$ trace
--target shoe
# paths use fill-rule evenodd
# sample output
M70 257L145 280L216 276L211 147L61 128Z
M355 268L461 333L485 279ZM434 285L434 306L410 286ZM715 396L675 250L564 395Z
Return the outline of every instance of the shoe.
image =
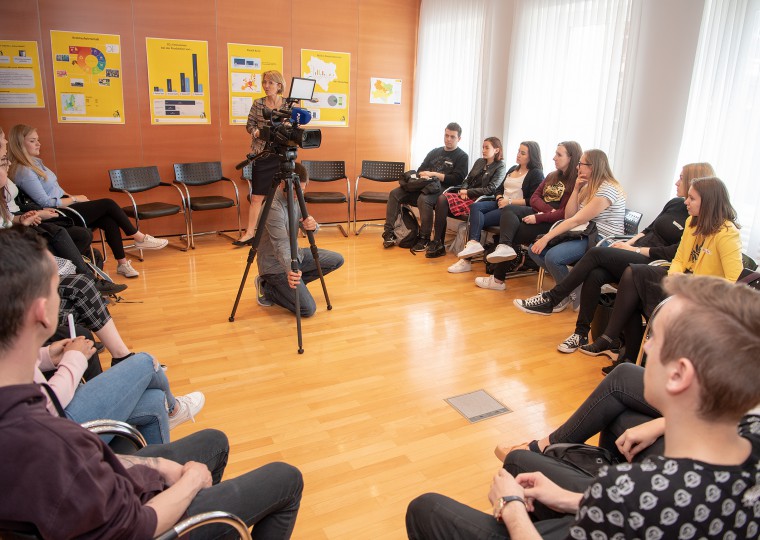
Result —
M569 296L562 300L552 309L553 313L558 313L564 311L568 306L572 305L572 298Z
M386 231L382 233L383 243L383 247L386 248L395 247L397 239L393 231Z
M415 244L411 249L412 252L424 252L430 242L429 239L419 236Z
M255 276L255 285L257 298L257 302L260 306L267 307L271 307L273 304L273 302L267 298L262 288L263 282L261 276Z
M117 273L124 276L128 278L135 278L139 276L139 272L136 271L131 265L131 261L127 260L126 262L117 266Z
M108 296L117 294L127 289L129 287L124 284L118 284L110 281L99 279L95 281L95 286L99 293L103 296Z
M601 370L604 376L608 375L613 370L619 365L627 362L625 361L627 360L622 360L618 359L613 361L611 365L603 367Z
M177 413L169 416L169 426L170 430L189 420L195 421L194 418L202 409L205 403L205 395L201 392L192 392L183 396L177 396L175 399L175 404L174 408Z
M99 354L104 350L105 350L105 345L101 342L97 341L94 341L94 344L95 352Z
M577 313L579 311L580 307L580 296L575 293L571 293L570 298L572 302L572 307L573 311Z
M445 256L446 250L444 246L441 241L436 240L432 240L428 245L426 249L425 258L436 258L440 257Z
M499 445L495 448L494 453L499 460L503 463L509 453L516 450L526 450L541 454L541 451L537 440L533 440L533 441L521 443L517 445L511 446Z
M492 253L488 254L486 258L488 262L497 263L509 261L515 259L517 255L516 251L512 247L505 244L498 244L496 248Z
M448 273L461 273L468 272L472 270L472 264L469 260L465 259L460 259L455 263L448 267Z
M559 345L557 346L557 350L563 353L569 354L575 352L580 347L588 344L588 337L575 333L570 336Z
M238 247L242 247L249 246L253 243L254 237L252 236L251 238L244 240L239 239L232 242L232 245Z
M133 245L137 248L145 250L156 250L164 248L168 245L168 240L164 239L157 239L151 236L146 233L142 241L135 241Z
M579 349L581 353L591 356L598 356L603 355L608 357L614 361L618 359L620 344L618 340L609 341L605 336L601 336L592 343L580 346Z
M474 240L469 240L466 244L463 250L457 253L457 257L462 258L467 258L476 256L480 255L484 252L484 248L478 241Z
M543 315L547 316L552 314L554 306L547 296L543 293L542 293L524 300L516 299L512 302L518 309L526 313L533 314Z
M496 281L492 275L485 277L479 277L475 278L475 282L476 286L486 289L497 290L502 290L502 291L506 289L506 284L503 282L500 283Z

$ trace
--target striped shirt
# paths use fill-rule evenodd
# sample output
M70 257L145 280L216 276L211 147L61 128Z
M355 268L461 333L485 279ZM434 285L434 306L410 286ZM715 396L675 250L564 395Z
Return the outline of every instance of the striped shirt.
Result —
M610 201L610 205L596 216L593 220L596 224L600 237L604 237L612 235L620 235L624 234L624 222L626 202L625 194L620 187L615 186L609 182L605 181L599 188L594 196L606 198ZM580 209L585 205L581 202Z

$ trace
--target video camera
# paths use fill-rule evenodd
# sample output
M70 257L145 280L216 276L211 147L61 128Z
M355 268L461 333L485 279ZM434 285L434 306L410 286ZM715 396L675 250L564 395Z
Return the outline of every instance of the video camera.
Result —
M279 109L272 109L264 108L263 113L264 118L268 120L268 124L260 129L259 138L266 142L266 147L270 152L282 153L286 147L307 149L318 148L321 143L321 129L305 129L298 126L307 124L312 118L311 112L300 107L294 107L293 104L301 100L312 101L316 80L293 77L290 89L290 93L283 107Z

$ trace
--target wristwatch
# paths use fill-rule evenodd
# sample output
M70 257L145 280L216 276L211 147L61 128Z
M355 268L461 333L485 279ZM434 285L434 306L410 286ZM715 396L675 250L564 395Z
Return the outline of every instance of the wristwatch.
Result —
M641 248L636 248L635 251L636 254L641 254Z
M524 499L518 496L513 495L509 496L500 497L495 503L493 509L493 513L494 517L497 521L501 521L501 515L505 506L509 503L517 501L525 505Z

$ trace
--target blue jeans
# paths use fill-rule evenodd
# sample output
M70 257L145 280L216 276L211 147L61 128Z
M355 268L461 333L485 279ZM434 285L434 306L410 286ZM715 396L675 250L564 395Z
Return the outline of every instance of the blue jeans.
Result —
M570 271L567 265L577 262L586 252L588 245L588 239L580 239L567 241L550 248L544 250L541 254L537 255L529 249L528 254L535 263L549 272L554 279L557 285L568 275Z
M99 419L109 419L123 421L136 426L149 444L166 443L170 442L167 403L170 410L175 406L175 399L169 388L169 383L163 371L155 366L153 357L146 353L138 353L123 361L78 387L71 401L64 409L68 417L78 423Z
M302 273L301 280L295 290L288 286L287 273L269 274L262 275L262 290L266 299L295 313L295 295L297 290L299 297L301 317L311 317L316 311L316 302L305 285L319 278L313 255L309 249L302 249L303 257L300 267ZM319 262L324 276L339 268L344 264L343 256L338 253L318 248Z
M501 209L498 208L498 203L494 201L480 201L472 204L470 208L469 227L469 236L468 240L473 240L480 241L483 228L499 225L501 213Z

